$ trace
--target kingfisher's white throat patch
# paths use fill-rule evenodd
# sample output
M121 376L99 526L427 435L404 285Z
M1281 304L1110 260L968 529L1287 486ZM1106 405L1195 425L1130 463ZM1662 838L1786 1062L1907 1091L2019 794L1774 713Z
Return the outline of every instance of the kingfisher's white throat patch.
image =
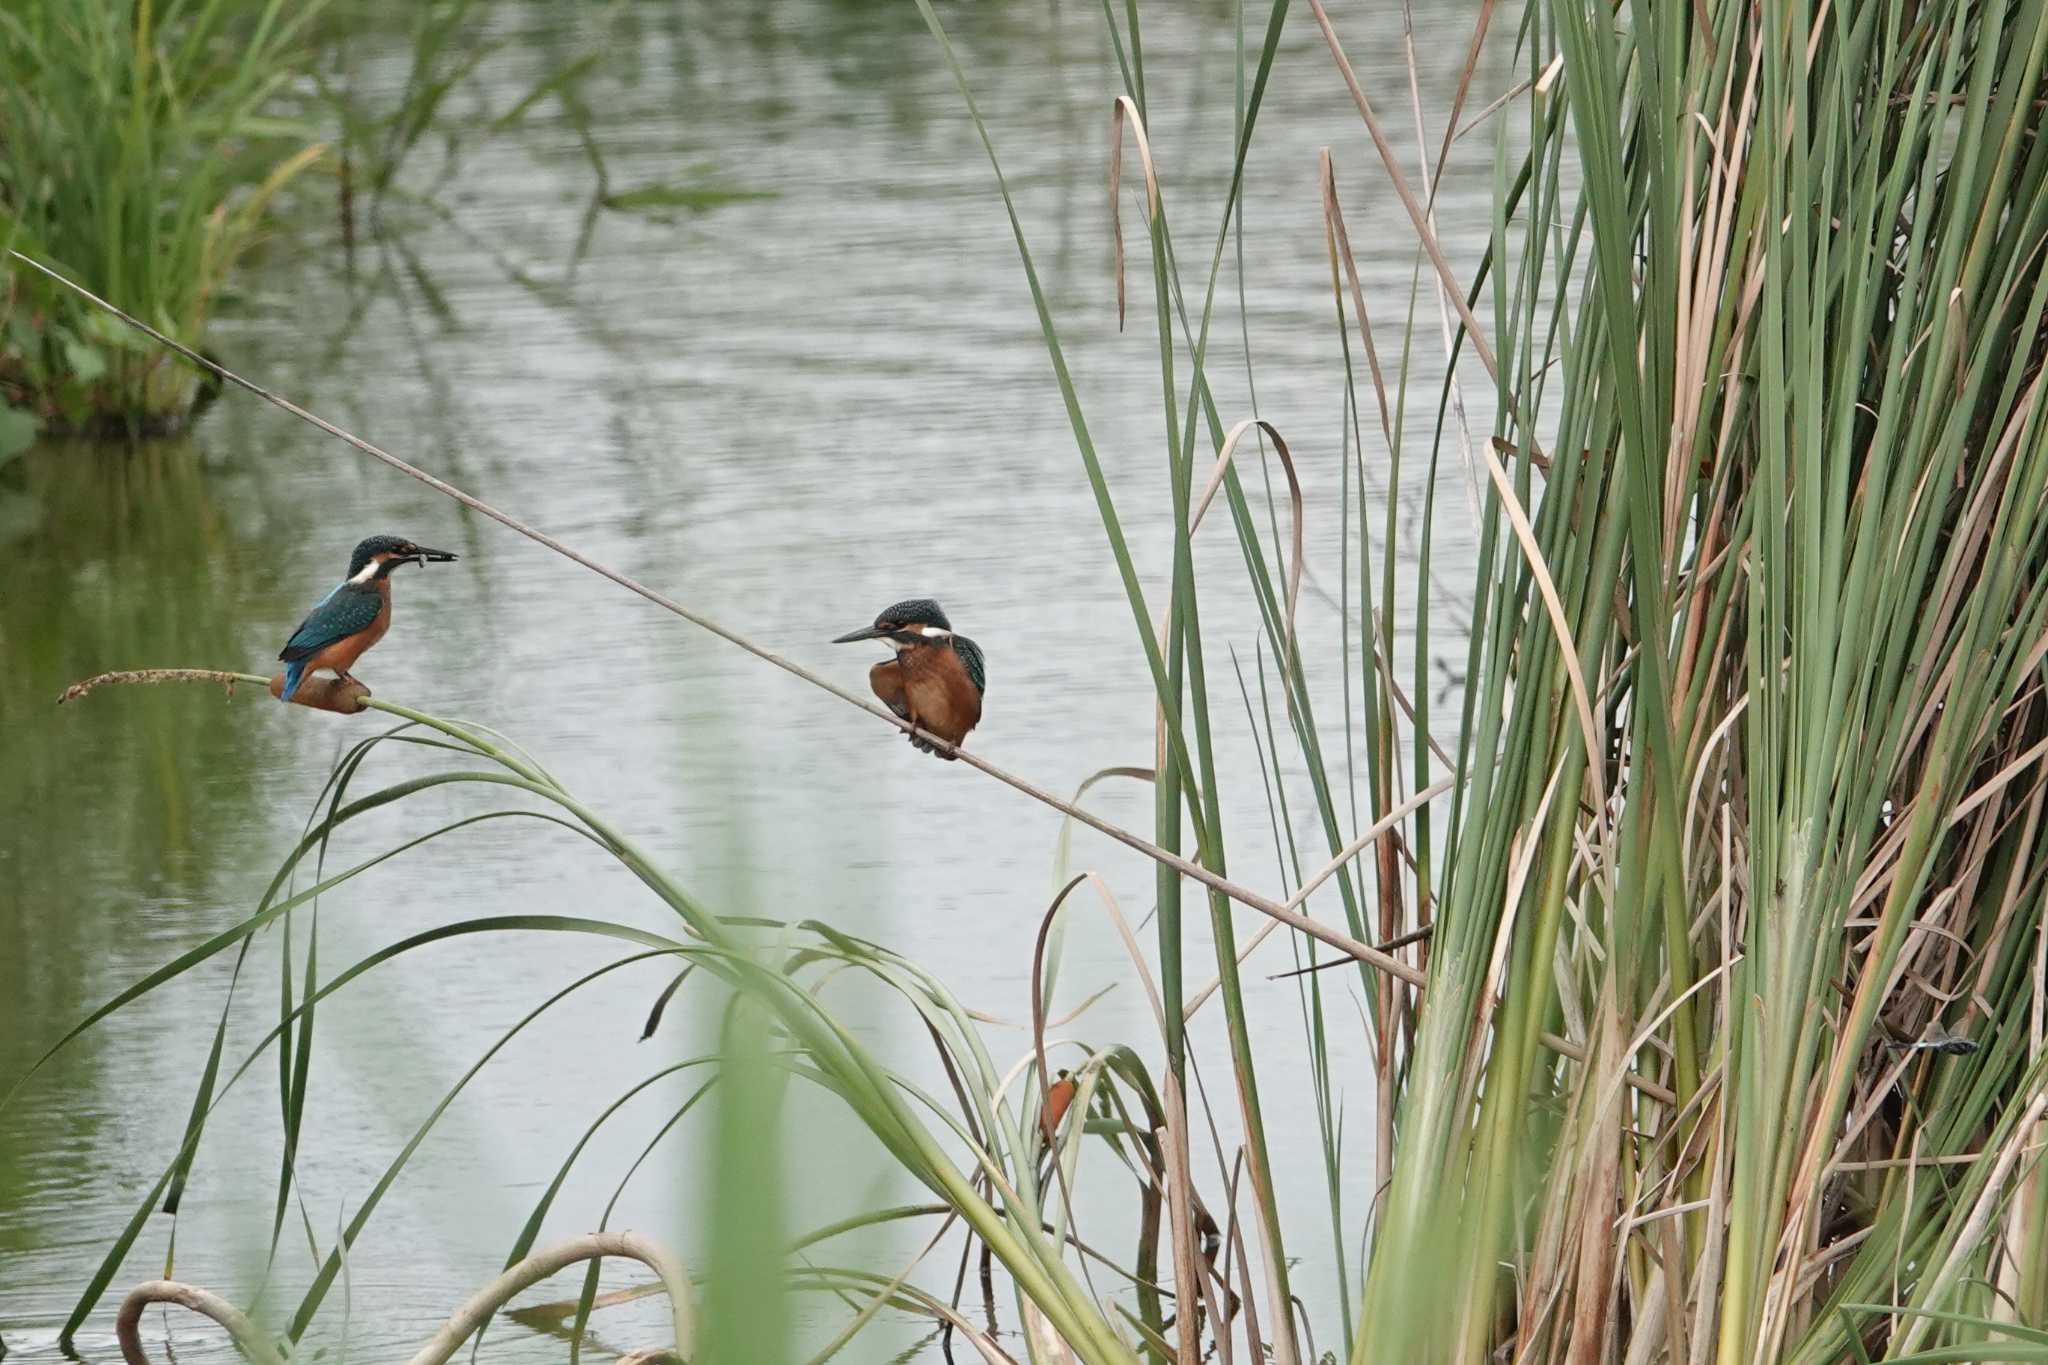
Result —
M943 628L920 623L906 626L903 630L915 634L919 639L912 641L892 639L888 642L899 655L917 647L920 643L937 643L950 638L952 632Z
M373 559L359 571L350 578L349 582L356 584L364 584L373 580L382 566L381 561Z

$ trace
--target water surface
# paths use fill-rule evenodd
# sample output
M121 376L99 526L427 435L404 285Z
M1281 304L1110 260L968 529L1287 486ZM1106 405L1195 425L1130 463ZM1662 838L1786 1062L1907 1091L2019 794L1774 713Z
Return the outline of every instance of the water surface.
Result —
M326 204L311 190L223 312L215 349L244 372L796 660L858 687L873 653L825 643L902 596L935 594L990 660L982 754L1057 791L1108 765L1150 763L1151 689L988 167L937 51L910 3L570 6L507 0L483 10L498 47L462 100L502 110L553 64L598 50L586 95L610 193L683 186L668 207L591 211L596 181L579 129L550 101L508 135L421 146L403 181L451 213L392 203L393 242L364 238L348 271ZM62 685L105 668L184 664L260 671L363 534L389 530L461 552L460 564L402 574L394 630L359 671L378 693L513 734L717 906L787 919L812 918L906 949L980 1010L1027 1020L1030 945L1053 882L1057 816L964 767L935 764L862 715L243 395L230 395L185 439L128 450L48 444L0 471L0 1077L12 1078L95 1003L251 911L342 748L376 726L193 688L114 691L57 711ZM451 1108L360 1240L314 1342L364 1360L405 1356L486 1277L584 1125L627 1086L712 1037L716 1001L685 999L655 1042L634 1041L665 968L610 977L508 1047ZM1130 328L1117 332L1104 181L1115 64L1097 6L1022 0L945 10L999 148L1152 601L1163 601L1170 528L1148 256L1134 235ZM225 955L88 1033L0 1115L0 1334L15 1357L41 1360L106 1247L173 1154L230 980ZM1332 146L1385 354L1406 310L1414 240L1309 15L1292 15L1247 179L1245 296L1259 412L1289 434L1306 492L1309 555L1322 587L1342 582L1343 377L1317 191L1317 149ZM507 1026L612 950L532 936L465 940L392 962L324 1008L296 1203L266 1305L284 1304L430 1108ZM505 824L425 847L326 898L317 925L323 974L430 924L528 910L673 927L654 900L572 838ZM119 1289L170 1270L246 1302L262 1280L279 1146L275 1065L266 1057L219 1111L178 1219L154 1215L78 1345L110 1360ZM1228 4L1150 6L1144 38L1155 148L1192 286L1208 256L1229 170L1236 40ZM1335 1331L1337 1289L1296 986L1266 979L1294 961L1275 937L1247 975L1283 1203L1318 1332ZM1258 638L1238 553L1220 520L1201 559L1232 868L1256 886L1279 884L1257 758L1230 671ZM840 1109L808 1097L794 1111L792 1192L803 1226L915 1195ZM1062 998L1118 986L1069 1032L1159 1050L1117 939L1092 912L1074 925ZM614 1223L661 1231L692 1256L702 1214L705 1127L683 1129L631 1188ZM1371 1187L1369 1068L1348 986L1329 994L1332 1064L1348 1117L1345 1187L1351 1251ZM1398 3L1339 6L1350 54L1416 174ZM668 1085L598 1140L562 1194L549 1233L583 1231L684 1086ZM1490 147L1466 143L1438 206L1451 256L1468 278L1484 240ZM1417 15L1423 102L1439 137L1476 6L1452 4ZM1328 742L1342 744L1340 614L1308 590L1300 618ZM240 1058L275 1019L279 943L269 934L245 966L227 1052ZM1228 262L1211 371L1226 422L1252 414ZM437 796L363 823L336 856L361 857L475 803ZM1074 843L1135 918L1151 905L1150 868L1092 835ZM397 36L357 43L352 77L371 100L402 85L409 56ZM929 1046L904 1009L861 1015L871 1045L916 1072ZM916 1325L888 1319L842 1359L936 1358ZM1438 571L1469 562L1470 523L1456 483L1438 499ZM1228 1060L1213 1010L1195 1030L1211 1097L1227 1117ZM506 1324L489 1349L497 1360L560 1360L559 1341ZM662 1317L640 1305L601 1320L607 1346L655 1342ZM187 1361L229 1356L208 1326L151 1317ZM1110 817L1149 829L1149 793L1112 782L1091 800ZM893 1272L909 1236L863 1241L842 1258ZM804 1303L807 1340L844 1320L836 1304ZM1002 1065L1024 1053L1025 1031L988 1030ZM1307 850L1321 845L1298 780L1292 810ZM1436 365L1410 398L1426 433ZM1447 591L1432 627L1448 643L1458 616ZM1433 306L1417 346L1440 356ZM1488 69L1475 108L1510 78ZM949 1287L949 1255L922 1282Z

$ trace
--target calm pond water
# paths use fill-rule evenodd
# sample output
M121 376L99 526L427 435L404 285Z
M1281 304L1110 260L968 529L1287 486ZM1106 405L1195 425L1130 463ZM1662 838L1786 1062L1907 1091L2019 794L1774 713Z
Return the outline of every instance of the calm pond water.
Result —
M1151 691L988 168L933 42L905 2L572 7L508 0L484 10L499 48L480 70L493 109L586 45L601 54L585 91L613 193L672 183L720 191L692 207L588 215L594 176L577 129L548 101L511 134L421 148L406 176L452 212L391 206L403 250L362 246L352 278L318 204L257 263L214 338L229 364L803 663L859 686L873 652L825 643L902 596L935 594L989 657L988 715L973 747L1056 791L1107 765L1150 763ZM95 1003L251 911L341 750L373 726L197 688L111 691L58 711L65 683L106 668L188 664L260 671L363 534L389 530L461 552L461 563L403 576L393 632L360 671L381 696L484 721L521 740L715 905L785 918L814 917L907 950L982 1011L1027 1020L1030 944L1053 882L1057 816L967 769L924 759L873 721L243 395L229 395L185 439L129 450L46 445L0 471L0 1079L9 1081ZM716 1002L688 991L658 1040L634 1041L667 971L655 965L573 998L477 1076L378 1210L311 1339L332 1357L401 1358L488 1276L583 1126L628 1086L712 1036ZM1150 593L1164 600L1168 507L1147 256L1134 240L1131 329L1116 329L1104 178L1115 65L1098 6L1019 0L945 10L1008 171ZM11 1358L48 1359L70 1305L175 1148L229 983L225 956L117 1015L59 1058L0 1115L0 1333ZM1340 580L1343 384L1317 194L1317 149L1333 147L1386 355L1414 267L1412 236L1305 7L1297 7L1259 129L1246 204L1248 325L1260 404L1301 460L1311 566L1332 591ZM550 938L508 937L441 946L392 962L324 1005L296 1207L265 1304L277 1311L445 1089L527 1009L616 952ZM491 825L391 862L322 903L323 976L408 932L480 914L576 912L668 929L654 900L574 840ZM219 1111L177 1220L155 1214L78 1343L90 1360L113 1359L112 1309L126 1285L172 1270L247 1303L261 1281L279 1149L275 1068L266 1057ZM1228 179L1234 10L1208 3L1149 7L1144 37L1156 150L1194 289ZM1299 1288L1322 1335L1339 1314L1298 993L1279 937L1255 959L1248 990ZM1202 565L1233 868L1255 885L1277 885L1274 845L1228 650L1249 661L1257 626L1227 527ZM915 1197L837 1106L800 1097L792 1114L794 1224ZM1067 1032L1159 1051L1115 936L1092 911L1074 923L1062 998L1118 986ZM703 1127L684 1127L630 1189L613 1224L655 1229L696 1254ZM1346 1220L1353 1247L1372 1181L1369 1067L1348 986L1328 997L1334 1068L1347 1109ZM1396 0L1334 6L1348 49L1415 173ZM597 1141L562 1194L549 1233L585 1230L682 1085L660 1087ZM1463 143L1439 211L1465 278L1483 245L1491 139ZM1476 5L1418 13L1423 101L1439 137ZM1301 599L1326 740L1342 743L1339 612L1312 590ZM268 934L244 971L228 1053L243 1056L276 1016L278 942ZM1136 918L1152 900L1148 865L1092 835L1074 843ZM337 856L360 857L471 803L430 796L408 814L367 820ZM929 1046L903 1008L863 1019L870 1044L916 1073ZM888 1317L841 1359L938 1358L917 1324ZM361 43L354 77L371 97L402 86L409 54L397 36ZM1251 413L1233 313L1211 362L1226 422ZM1454 481L1438 496L1439 569L1469 561L1468 504ZM641 1303L598 1320L610 1347L661 1341L661 1313ZM560 1341L507 1323L494 1330L493 1359L559 1360ZM229 1356L211 1327L151 1316L188 1362ZM1211 1099L1230 1112L1219 1012L1196 1029ZM1112 782L1091 799L1108 816L1149 829L1150 793ZM915 1245L907 1231L832 1254L891 1273ZM844 1322L841 1306L804 1300L803 1339ZM1000 1066L1024 1054L1025 1030L988 1028ZM1454 571L1432 621L1445 642L1458 627ZM1512 79L1494 59L1471 107ZM1417 344L1441 356L1433 306ZM944 1293L950 1253L921 1277ZM1305 850L1321 843L1296 799Z

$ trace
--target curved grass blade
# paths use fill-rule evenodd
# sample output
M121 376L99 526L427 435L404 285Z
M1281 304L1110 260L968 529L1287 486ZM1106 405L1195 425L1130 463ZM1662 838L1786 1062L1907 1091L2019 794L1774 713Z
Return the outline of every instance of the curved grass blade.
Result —
M472 920L428 930L384 947L348 968L316 993L322 1000L358 977L393 958L420 947L467 934L503 932L511 929L590 934L640 943L663 953L696 951L652 934L598 921L555 916L517 915ZM187 1151L182 1146L116 1239L99 1266L61 1332L62 1339L70 1341L109 1284ZM228 1092L282 1035L284 1029L275 1026L251 1051L217 1091L212 1105L217 1108Z

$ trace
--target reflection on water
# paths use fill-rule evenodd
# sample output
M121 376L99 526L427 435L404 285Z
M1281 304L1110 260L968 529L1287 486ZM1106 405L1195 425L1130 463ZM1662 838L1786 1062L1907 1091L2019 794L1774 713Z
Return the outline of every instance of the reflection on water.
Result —
M403 246L366 239L347 273L324 204L260 268L215 343L232 365L802 661L857 685L869 658L824 643L894 599L931 593L989 654L988 716L973 742L995 761L1057 789L1150 754L1150 692L987 168L945 70L910 4L568 7L512 0L483 9L497 108L580 52L601 54L583 90L610 208L576 119L543 102L511 134L415 152L389 210ZM231 395L184 441L124 451L48 446L0 470L0 1077L12 1078L94 1003L251 911L340 750L372 726L192 687L103 693L59 712L50 702L67 681L105 668L184 664L261 670L364 533L392 531L461 552L461 564L401 576L394 630L359 671L381 695L483 720L522 740L716 905L784 918L813 917L908 949L979 1009L1028 1018L1024 967L1051 875L1056 820L969 771L928 761L865 719L257 403ZM716 1004L683 996L654 1043L634 1042L663 969L576 995L472 1082L374 1218L314 1338L368 1359L405 1353L488 1275L587 1121L628 1086L710 1037ZM1149 589L1162 595L1168 518L1149 298L1116 334L1102 187L1114 66L1095 6L1016 0L947 14L998 142ZM68 1051L0 1118L0 1336L39 1359L110 1241L173 1153L229 984L224 958L120 1014ZM1261 412L1290 436L1307 492L1310 555L1326 584L1339 581L1342 387L1315 188L1317 148L1334 147L1377 318L1401 319L1413 263L1407 230L1310 22L1292 19L1247 181L1247 296ZM509 937L400 958L323 1006L296 1202L262 1308L275 1317L444 1090L524 1011L605 954ZM518 910L587 913L663 927L660 910L567 836L489 824L369 873L320 905L321 976L428 924ZM152 1216L115 1286L171 1270L249 1300L263 1280L280 1133L274 1062L262 1061L222 1104L177 1222ZM1155 148L1188 259L1203 258L1229 168L1234 42L1229 5L1155 7L1145 37ZM1336 1293L1296 996L1277 940L1249 981L1262 1071L1277 1159L1303 1294L1328 1332ZM797 1094L791 1196L804 1226L912 1195L834 1104ZM587 1228L641 1146L686 1091L658 1086L599 1138L560 1196L550 1232ZM685 1124L643 1169L614 1220L692 1242L703 1136ZM1258 883L1276 866L1248 730L1223 736L1232 867ZM1204 559L1212 679L1257 631L1226 528ZM1404 91L1393 0L1339 18L1371 88ZM1471 16L1458 6L1418 14L1427 108L1447 108ZM1330 746L1342 743L1338 613L1305 594L1302 619ZM1474 259L1485 222L1485 150L1449 179L1439 209L1461 266ZM251 955L227 1049L238 1060L276 1016L276 934ZM1114 939L1091 921L1074 926L1062 988L1075 1000L1128 974ZM1368 1071L1349 1002L1331 993L1334 1064L1360 1134ZM337 856L360 857L470 806L429 796L406 817L371 817ZM1074 1028L1151 1047L1142 998L1122 985ZM1075 845L1135 911L1149 903L1148 869L1104 842ZM408 59L397 37L360 42L352 75L370 93L402 86ZM1227 421L1251 413L1232 317L1211 366ZM912 1021L878 1009L862 1028L884 1054L923 1066ZM507 1323L492 1344L498 1359L557 1360L559 1343ZM838 1254L845 1263L894 1267L917 1243L878 1233ZM1344 1190L1352 1237L1369 1193L1371 1152L1354 1137ZM603 1322L613 1345L653 1342L661 1315L631 1308ZM847 1359L915 1352L921 1329L888 1323ZM1149 796L1111 783L1097 803L1111 817L1149 826ZM1462 554L1463 497L1441 499L1441 562ZM182 1359L226 1359L217 1334L175 1323ZM1196 1030L1212 1090L1228 1076L1215 1016ZM79 1338L93 1359L111 1356L111 1304ZM990 1030L1005 1063L1026 1035Z

